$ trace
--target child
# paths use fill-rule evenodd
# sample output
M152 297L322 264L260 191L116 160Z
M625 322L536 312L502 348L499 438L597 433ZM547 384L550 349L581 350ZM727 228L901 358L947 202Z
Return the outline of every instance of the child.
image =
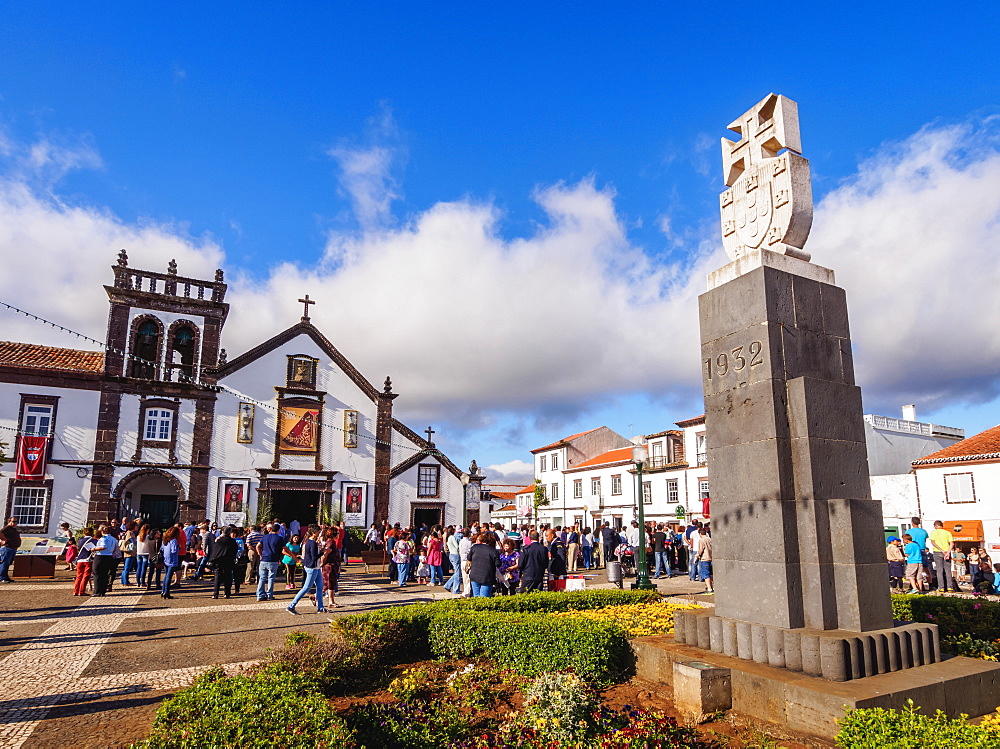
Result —
M75 570L76 566L75 562L78 552L78 548L75 540L71 535L68 539L65 551L66 570Z
M418 558L419 561L417 570L418 584L427 585L427 579L430 574L430 568L427 562L427 557L424 549L422 548Z

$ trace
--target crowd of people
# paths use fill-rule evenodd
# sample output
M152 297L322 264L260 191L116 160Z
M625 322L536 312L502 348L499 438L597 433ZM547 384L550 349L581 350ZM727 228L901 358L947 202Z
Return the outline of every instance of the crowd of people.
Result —
M104 596L116 586L159 591L162 598L173 599L172 591L186 584L187 579L201 580L210 572L213 576L213 598L229 598L240 593L244 585L254 585L257 601L273 600L277 578L283 574L285 590L297 592L287 610L295 615L297 603L307 595L321 613L329 607L341 607L336 601L342 564L346 556L347 533L343 525L310 525L303 528L296 520L287 525L277 520L263 527L256 525L247 528L219 525L210 521L178 523L162 530L128 518L85 528L76 538L66 524L61 530L68 538L65 554L67 567L75 570L74 596Z
M946 530L942 521L935 521L931 532L924 529L920 517L911 517L911 526L901 538L894 536L887 539L886 553L888 562L890 586L895 590L912 594L925 593L931 591L963 593L960 583L966 582L973 593L997 594L1000 581L1000 563L994 563L984 547L973 546L966 551L955 541L952 533Z
M527 592L544 588L549 580L558 580L582 571L606 567L608 562L620 562L627 572L634 572L640 542L645 543L647 570L656 579L687 573L692 579L704 582L708 593L712 593L712 547L709 524L696 521L688 524L647 522L644 535L634 520L628 528L614 528L606 522L596 529L577 526L523 526L507 529L500 523L473 523L467 527L442 525L410 527L372 525L364 539L370 550L384 547L388 562L389 579L399 589L411 582L442 587L449 592L462 597L502 595Z

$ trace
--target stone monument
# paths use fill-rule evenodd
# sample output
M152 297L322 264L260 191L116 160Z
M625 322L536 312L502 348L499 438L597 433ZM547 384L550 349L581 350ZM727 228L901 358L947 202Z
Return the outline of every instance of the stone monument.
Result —
M937 626L892 621L880 502L871 500L860 392L854 381L846 299L831 270L813 264L804 248L812 223L812 206L808 162L802 157L796 103L772 93L730 126L740 140L722 140L726 188L720 197L723 243L732 261L708 276L709 291L700 297L701 349L711 485L715 607L675 613L675 635L633 640L637 674L672 686L677 709L698 714L726 708L829 740L838 732L837 721L849 707L903 707L909 698L928 711L984 715L1000 703L1000 664L960 657L941 660Z
M813 222L809 162L802 156L796 103L772 93L729 126L741 138L722 141L726 189L720 197L723 243L732 262L709 275L709 291L700 297L701 350L712 501L715 615L683 617L678 638L721 653L839 681L940 661L936 625L893 626L880 501L871 499L860 389L855 385L845 292L835 285L833 271L814 264L803 248Z

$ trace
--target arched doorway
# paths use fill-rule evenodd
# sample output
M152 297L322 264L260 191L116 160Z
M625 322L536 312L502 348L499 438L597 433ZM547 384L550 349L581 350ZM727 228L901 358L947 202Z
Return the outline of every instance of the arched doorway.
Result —
M184 487L176 477L166 472L154 469L145 469L134 472L123 478L116 488L114 494L122 508L122 513L136 516L154 528L166 528L178 521L180 504L184 499Z

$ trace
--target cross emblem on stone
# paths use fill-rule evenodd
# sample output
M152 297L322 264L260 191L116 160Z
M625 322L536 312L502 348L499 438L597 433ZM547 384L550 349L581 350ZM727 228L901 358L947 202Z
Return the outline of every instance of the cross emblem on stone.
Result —
M430 426L424 431L427 435L427 440L429 444L433 445L432 436L435 432Z
M304 298L300 299L297 301L304 304L304 310L303 315L301 319L302 322L307 322L310 320L309 313L309 305L317 304L315 300L311 300L307 293Z
M796 153L801 153L801 142L797 109L797 104L783 96L771 94L729 125L728 129L740 135L740 139L734 142L726 138L722 138L724 176L727 186L732 186L743 172L767 159L777 156L779 151L786 148Z

